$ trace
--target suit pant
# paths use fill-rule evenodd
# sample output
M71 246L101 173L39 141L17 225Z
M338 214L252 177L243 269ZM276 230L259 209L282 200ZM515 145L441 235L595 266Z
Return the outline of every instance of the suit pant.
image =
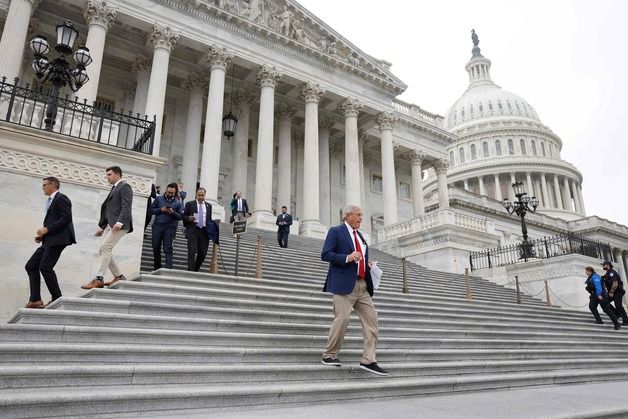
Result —
M40 287L41 283L40 272L43 277L47 287L51 295L53 301L62 296L58 283L57 277L54 268L60 257L66 245L52 246L46 246L42 245L36 250L26 264L25 269L28 274L30 286L30 301L36 301L41 300Z
M289 232L287 231L278 230L277 234L277 238L279 246L283 248L287 248L288 246L288 242Z
M193 271L198 272L206 257L209 244L209 238L205 228L200 228L197 226L192 226L186 228L188 257L188 271Z
M114 231L108 226L103 234L101 244L98 252L97 259L98 270L95 276L99 277L103 277L107 268L109 268L112 273L115 277L122 275L122 273L119 267L115 261L112 254L113 249L119 241L129 230L124 230Z
M614 294L612 299L610 301L615 304L613 308L615 313L618 318L622 318L623 322L628 324L628 316L623 306L623 297L626 291L621 291L617 290Z
M176 235L177 225L161 225L153 223L152 232L152 244L154 259L154 269L159 269L162 267L161 258L161 252L162 244L165 258L165 267L169 269L173 269L173 242Z
M590 296L589 308L597 322L603 322L598 311L597 306L600 305L603 310L614 324L618 323L617 317L613 308L611 305L607 296L604 296L603 300L600 301L596 296Z
M375 351L379 333L378 324L378 316L371 297L368 292L365 280L357 280L353 290L350 294L345 295L337 294L333 294L333 301L334 319L331 326L325 351L322 357L334 357L340 351L349 322L352 309L356 312L360 319L362 325L363 341L363 353L361 362L365 364L370 364L376 362Z

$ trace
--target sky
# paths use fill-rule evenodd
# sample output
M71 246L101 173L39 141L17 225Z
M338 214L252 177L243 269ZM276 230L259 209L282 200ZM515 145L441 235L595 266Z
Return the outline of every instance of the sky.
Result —
M482 55L492 60L491 77L497 85L524 98L535 108L542 122L563 140L562 159L574 164L583 174L583 192L587 215L594 215L628 226L628 142L626 136L628 129L628 0L389 0L385 2L369 0L297 0L306 8L359 48L372 56L392 62L392 71L409 87L399 98L442 116L468 87L468 77L464 67L471 56L470 30L475 29L479 37Z

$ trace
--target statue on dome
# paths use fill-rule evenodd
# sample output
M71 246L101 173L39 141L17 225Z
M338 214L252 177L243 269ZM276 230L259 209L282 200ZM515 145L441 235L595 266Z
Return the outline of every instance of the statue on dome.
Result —
M477 47L479 44L479 39L474 29L472 29L471 32L471 37L474 47Z

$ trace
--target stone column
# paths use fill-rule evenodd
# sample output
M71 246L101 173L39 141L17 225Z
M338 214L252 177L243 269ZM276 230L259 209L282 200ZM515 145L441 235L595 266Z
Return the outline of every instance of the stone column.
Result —
M88 0L84 14L88 27L86 46L89 50L93 61L86 69L88 75L90 79L79 91L80 97L86 99L88 104L92 104L96 100L97 96L105 44L106 36L117 15L117 10L107 6L105 2L92 0Z
M536 196L534 190L534 185L533 185L530 172L526 172L526 192L527 190L529 196L532 197L532 196Z
M345 186L346 190L345 197L345 204L361 205L360 171L360 167L358 143L358 136L357 117L362 106L355 98L346 98L342 103L341 108L344 113L345 119Z
M573 211L573 207L570 190L569 181L567 177L563 177L563 186L562 191L564 203L564 209L568 211Z
M423 152L415 149L410 152L409 155L411 162L412 189L413 203L413 214L416 218L425 214L424 196L422 174L422 163L426 156Z
M581 208L576 188L576 182L572 179L570 182L573 199L576 214L577 213L581 213Z
M302 93L305 103L304 151L304 155L308 157L304 159L304 216L300 224L300 234L306 236L324 238L326 233L326 228L320 223L319 176L319 129L318 106L320 99L325 92L317 83L306 82L303 88Z
M551 198L550 200L545 173L541 173L541 185L543 197L543 206L546 208L551 208Z
M133 110L134 115L135 117L138 113L142 118L146 109L146 101L150 79L151 68L149 59L142 55L138 55L135 60L134 64L132 66L132 71L136 73L136 79L137 79Z
M479 176L478 179L480 194L480 195L485 196L487 195L485 186L483 176Z
M281 74L273 67L263 64L257 75L257 80L261 87L258 134L256 173L255 181L256 183L254 205L254 214L251 223L256 227L272 230L276 228L274 216L272 212L273 161L274 141L273 135L274 123L274 95L276 85L281 78Z
M330 174L331 170L330 165L330 131L334 124L334 122L323 118L319 118L319 178L320 214L320 219L322 226L331 227L331 191Z
M160 152L162 121L166 95L168 71L170 54L176 43L179 37L178 33L173 32L170 28L155 24L151 35L150 40L154 48L154 52L150 79L147 96L145 113L149 119L156 118L153 149L153 156L159 156Z
M14 77L19 77L24 53L30 18L33 11L38 5L41 0L11 0L0 40L0 51L2 51L2 59L0 59L0 78L6 75L8 83L13 83Z
M200 136L202 123L203 99L203 95L207 87L207 81L202 77L190 74L182 86L189 90L189 102L187 114L184 149L183 153L181 178L189 193L194 193L198 178L199 157L200 145ZM200 186L205 187L202 183Z
M224 219L224 208L218 204L218 194L220 178L220 162L222 135L222 123L226 70L233 61L233 55L225 49L214 46L210 46L207 58L210 68L210 77L206 110L205 125L201 166L200 184L206 188L206 200L212 204L214 217Z
M292 136L291 131L292 119L296 111L287 105L281 104L278 114L279 124L278 144L279 148L278 153L277 176L277 213L280 213L280 208L284 205L288 207L288 212L293 215L293 210L291 207L291 197L292 171L291 167L292 159Z
M582 193L582 187L580 183L576 184L576 189L580 204L580 210L581 208L580 214L584 216L586 216L585 204L584 201Z
M495 194L495 199L499 201L502 201L503 199L501 188L501 186L499 178L499 174L494 174Z
M624 268L623 277L622 275L622 280L624 283L624 290L628 284L628 251L624 250L623 250L621 254L621 262ZM625 299L627 297L624 297L624 301Z
M236 191L240 191L244 197L247 193L248 175L248 154L250 123L250 110L251 106L258 98L251 92L240 91L236 94L235 99L236 104L239 108L238 121L232 149L232 190L229 196Z
M510 182L508 190L509 198L511 202L514 202L516 198L514 193L514 189L512 187L512 183L513 185L516 181L516 178L515 173L510 173Z
M447 160L443 160L439 160L434 163L434 168L436 172L437 176L438 193L439 209L449 208L449 200L447 178L447 174L448 164Z
M468 179L464 179L463 182L463 187L465 191L469 191L469 184Z
M558 175L554 174L554 190L555 198L557 206L557 209L564 209L564 208L560 191L560 186L558 178Z
M397 191L397 183L395 173L395 168L393 142L393 133L392 135L393 126L397 119L392 113L380 113L376 120L379 128L381 139L381 153L382 175L384 206L384 225L390 225L398 222Z

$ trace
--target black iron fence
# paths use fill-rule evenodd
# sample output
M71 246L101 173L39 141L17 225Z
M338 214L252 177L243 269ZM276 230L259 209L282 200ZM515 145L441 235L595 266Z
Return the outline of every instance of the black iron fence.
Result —
M472 270L490 268L504 266L531 259L545 259L570 254L579 254L596 258L603 260L612 260L612 256L610 244L570 234L549 237L545 237L530 241L528 245L531 246L531 257L526 257L526 253L523 248L522 244L516 244L470 253L470 265Z
M96 142L116 147L148 154L152 154L155 130L155 119L149 120L147 116L142 117L138 114L118 112L102 107L95 107L68 95L51 98L51 89L47 88L42 85L32 88L27 84L20 86L18 77L13 84L8 84L5 76L0 81L0 118L4 121L15 124L45 130L46 108L47 104L51 99L57 102L57 112L54 124L51 131L62 135Z

